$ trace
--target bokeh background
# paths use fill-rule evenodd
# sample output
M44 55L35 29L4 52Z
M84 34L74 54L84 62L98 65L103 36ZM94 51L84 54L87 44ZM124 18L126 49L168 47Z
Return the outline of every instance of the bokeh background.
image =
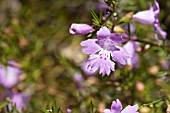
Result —
M141 107L141 113L151 113L154 109L154 113L165 113L167 107L167 103L165 97L170 97L170 89L169 85L170 81L170 69L162 67L164 63L170 63L169 52L165 52L162 48L156 47L151 47L147 48L145 44L142 44L141 51L137 53L140 57L140 60L138 68L132 69L131 67L127 66L120 68L117 67L116 71L109 76L105 76L103 77L97 73L90 75L83 71L82 64L88 57L82 53L80 43L83 40L88 38L85 36L74 36L69 34L69 28L72 23L86 23L91 25L92 21L90 11L92 9L98 13L100 12L97 6L98 6L99 0L0 0L0 61L1 65L8 65L8 61L11 60L16 61L23 72L19 78L19 82L10 90L14 90L18 92L24 92L28 94L30 98L29 104L27 104L26 111L32 113L39 113L42 107L46 109L47 105L51 106L55 98L58 107L59 105L65 112L67 108L72 109L73 113L88 113L91 100L93 101L94 109L101 113L104 108L110 108L111 102L117 98L120 99L124 106L136 103L140 105L158 100L163 100L153 105L154 107L147 106ZM148 9L149 7L148 2L154 2L151 0L122 0L118 4L118 8L122 11L118 18L122 18L127 12L136 12ZM159 0L161 10L160 17L161 27L168 33L168 40L164 42L166 46L170 47L169 39L170 39L170 0ZM138 38L143 39L151 38L149 40L154 41L153 28L149 26L138 23L133 20L136 24L136 30L135 32ZM5 88L1 86L0 90L1 96L1 103L3 100L2 98ZM148 112L142 112L143 109Z

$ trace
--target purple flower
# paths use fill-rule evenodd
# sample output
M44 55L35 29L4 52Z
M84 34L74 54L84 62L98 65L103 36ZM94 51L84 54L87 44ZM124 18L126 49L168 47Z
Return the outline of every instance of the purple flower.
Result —
M71 113L71 109L68 108L67 111L67 113Z
M5 93L5 97L4 95L5 99L7 98L11 98L10 99L12 102L16 107L19 111L20 112L22 112L22 109L26 108L26 103L28 103L29 99L29 97L23 93L12 92L8 93ZM8 105L10 112L12 109L12 108L11 104Z
M164 60L163 59L162 64L163 69L168 70L170 66L170 62L168 60Z
M82 51L86 54L90 54L90 56L86 62L86 68L92 72L93 73L97 71L99 68L99 73L103 75L108 74L106 75L110 75L111 70L114 71L115 69L115 63L111 60L110 56L115 61L117 61L122 64L126 64L127 59L131 57L131 56L125 49L121 47L116 45L117 44L121 44L122 40L121 36L120 34L112 33L111 33L107 27L102 27L104 28L100 28L100 29L97 33L97 38L99 39L90 39L81 42L81 46L85 46L84 47Z
M73 23L70 28L69 30L70 34L77 35L81 35L88 34L93 28L90 26L86 24L79 24Z
M73 78L75 82L77 88L79 89L83 89L84 87L82 83L82 82L84 79L82 75L80 74L75 74Z
M22 71L18 68L13 66L9 66L5 67L3 66L1 67L0 68L0 84L2 85L6 88L10 88L14 86L19 80L19 76L21 72Z
M137 13L133 15L133 18L140 22L141 23L151 25L155 28L155 34L154 32L156 40L158 41L158 36L157 31L159 32L161 36L165 39L167 35L167 33L161 29L159 22L159 11L160 13L159 2L158 4L157 0L154 0L154 4L153 8L150 4L150 8L149 10L145 10Z
M120 99L116 99L116 101L113 101L111 107L111 109L104 109L104 111L102 112L107 113L140 113L136 110L138 110L138 105L131 106L129 105L125 108L122 110L122 105L120 101L118 100Z

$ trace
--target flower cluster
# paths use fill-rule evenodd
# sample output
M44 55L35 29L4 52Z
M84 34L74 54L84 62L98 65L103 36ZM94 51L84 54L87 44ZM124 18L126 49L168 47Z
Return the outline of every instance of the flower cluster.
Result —
M90 70L93 73L97 71L98 69L100 74L105 75L105 74L110 75L111 70L114 71L115 69L115 63L112 61L116 61L124 65L127 63L127 59L132 57L132 55L127 52L123 47L119 46L123 41L121 34L113 33L111 33L109 29L105 26L99 29L96 34L97 35L97 39L88 39L84 41L83 41L79 44L84 47L82 51L86 54L88 54L91 56L85 61L86 69ZM86 33L86 28L87 27L82 27L84 24L80 24L82 25L77 25L78 27L74 27L72 28L73 25L71 25L70 32L71 34L73 30L79 32L76 34L80 34L80 31L83 35L84 34ZM79 29L74 30L76 29L74 28L79 28ZM81 28L79 26L80 26L83 28ZM85 32L83 32L81 31L85 31ZM87 26L86 24L85 26Z
M12 102L12 104L16 106L16 108L20 111L18 112L22 112L22 108L23 110L26 106L26 102L27 104L29 100L29 96L25 94L22 92L18 92L12 89L19 81L19 76L20 76L22 72L18 65L15 61L9 61L7 67L3 66L0 67L0 86L1 84L4 88L5 89L2 96L3 96L4 101L5 100L9 97ZM12 105L10 104L9 103L8 107L11 112L12 109Z
M84 41L82 41L80 45L84 47L82 51L83 51L83 53L91 55L89 57L84 64L86 69L91 72L93 73L99 70L99 73L103 75L104 76L105 74L110 75L110 72L115 70L115 62L117 62L124 65L127 64L133 65L137 65L138 57L139 56L135 54L135 47L136 43L132 41L130 41L124 46L119 46L124 42L125 42L124 38L122 38L125 34L126 33L120 34L116 33L112 33L113 27L111 31L110 29L104 25L100 27L98 31L91 26L86 24L77 24L73 23L70 28L69 30L71 34L78 35L82 35L90 33L92 31L96 30L97 34L96 32L97 39L88 39ZM139 12L133 15L133 18L142 23L154 26L155 30L155 36L157 41L158 41L158 37L157 30L165 40L167 34L160 28L159 19L158 20L160 10L158 2L156 0L153 2L156 4L152 7L150 4L150 10L147 10ZM107 9L111 9L106 5L108 4L100 4L99 7L104 13L103 8L105 5ZM135 33L132 37L132 39L136 39ZM110 20L114 20L114 18Z

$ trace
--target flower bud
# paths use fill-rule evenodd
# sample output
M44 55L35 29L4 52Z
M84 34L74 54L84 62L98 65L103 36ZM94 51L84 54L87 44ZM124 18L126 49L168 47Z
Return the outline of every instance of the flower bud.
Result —
M146 11L141 11L133 15L133 18L141 23L151 25L153 25L155 21L154 12L150 10L144 10Z
M81 35L88 34L93 28L90 26L86 24L79 24L73 23L70 28L69 30L70 34L77 35Z

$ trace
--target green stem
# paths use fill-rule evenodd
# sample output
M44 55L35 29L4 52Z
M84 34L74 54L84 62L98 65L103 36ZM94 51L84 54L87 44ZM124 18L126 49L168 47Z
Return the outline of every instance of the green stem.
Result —
M170 51L170 47L169 49L167 46L160 45L155 43L152 43L152 42L139 39L134 39L136 40L130 39L131 41L135 41L140 42L146 44L150 44L152 46L160 47L169 51Z

